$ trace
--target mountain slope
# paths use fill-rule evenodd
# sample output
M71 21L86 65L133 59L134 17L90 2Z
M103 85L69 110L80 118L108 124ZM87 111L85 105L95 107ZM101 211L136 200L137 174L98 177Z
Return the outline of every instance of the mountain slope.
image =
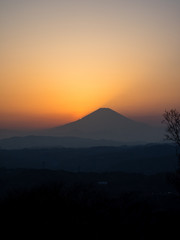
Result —
M162 140L162 136L161 132L157 131L157 129L142 123L137 122L127 118L124 116L108 108L101 108L76 121L65 125L50 129L45 132L46 135L57 136L71 136L84 138L99 139L106 139L124 142L147 142L152 141L154 142Z

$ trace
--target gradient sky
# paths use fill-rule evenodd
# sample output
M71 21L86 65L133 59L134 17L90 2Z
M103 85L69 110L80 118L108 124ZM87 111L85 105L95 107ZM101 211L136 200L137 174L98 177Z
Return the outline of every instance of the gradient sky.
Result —
M124 1L118 0L0 0L0 30L1 34L0 45L0 128L25 128L48 127L62 124L79 118L100 107L110 107L129 117L149 119L162 115L165 109L174 108L180 108L180 23L180 0L128 0Z

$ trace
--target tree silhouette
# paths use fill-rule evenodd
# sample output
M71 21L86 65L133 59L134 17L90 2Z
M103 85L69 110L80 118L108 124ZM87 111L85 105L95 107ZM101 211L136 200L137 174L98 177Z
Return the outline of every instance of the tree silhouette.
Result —
M166 130L165 139L170 141L174 143L176 147L176 154L178 158L178 168L175 174L172 174L169 179L171 183L175 186L176 190L180 193L180 152L179 154L180 148L180 114L176 109L172 109L169 111L165 111L163 115L163 119L162 123L166 124Z
M175 143L178 148L180 148L180 114L176 109L172 109L169 111L165 111L163 115L163 119L164 118L162 122L166 124L166 131L167 133L165 135L166 140L169 140Z

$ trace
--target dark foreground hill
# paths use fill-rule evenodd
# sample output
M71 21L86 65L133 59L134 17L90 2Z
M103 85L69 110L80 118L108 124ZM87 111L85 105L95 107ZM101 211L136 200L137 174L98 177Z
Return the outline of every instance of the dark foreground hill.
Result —
M45 237L47 233L51 233L51 239L54 233L56 238L65 239L79 239L77 240L92 239L98 240L109 239L132 239L136 238L141 240L160 239L167 237L170 239L176 239L179 231L180 201L179 195L174 191L173 187L167 181L165 174L160 174L152 176L147 176L139 174L111 173L74 173L58 171L42 170L28 170L22 169L10 170L0 169L1 198L0 200L1 220L1 234L6 233L6 238L10 234L26 237L27 235L40 233L41 237ZM106 180L108 184L101 184ZM2 190L4 187L4 198Z
M1 185L0 192L0 199L4 197L9 192L17 192L25 190L28 191L34 188L37 188L41 186L62 185L68 189L80 186L80 185L89 187L90 189L93 188L99 191L102 190L108 195L115 197L119 196L120 193L125 192L143 192L147 194L158 193L164 194L169 192L176 193L176 189L169 181L171 173L160 173L152 175L147 175L134 173L116 172L93 173L91 172L77 173L62 171L47 170L33 169L4 169L0 168L0 181Z

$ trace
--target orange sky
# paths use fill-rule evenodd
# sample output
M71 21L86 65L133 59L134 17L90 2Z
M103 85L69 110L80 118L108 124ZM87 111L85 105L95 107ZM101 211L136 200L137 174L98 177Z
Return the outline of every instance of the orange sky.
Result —
M0 28L1 32L0 51L0 128L40 128L55 126L79 118L100 107L110 107L130 117L161 115L165 108L180 108L179 94L180 88L180 49L179 45L180 39L180 2L176 0L136 0L132 1L98 0L84 1L80 0L52 1L43 0L1 0L0 5Z

